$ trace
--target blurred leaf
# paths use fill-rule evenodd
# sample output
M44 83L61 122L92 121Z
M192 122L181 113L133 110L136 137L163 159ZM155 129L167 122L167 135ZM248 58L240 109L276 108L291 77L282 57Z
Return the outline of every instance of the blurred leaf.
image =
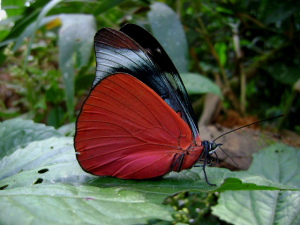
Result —
M26 7L25 6L25 2L26 4L27 0L12 0L6 1L8 0L5 0L1 1L1 9L6 11L7 17L10 17L17 16L23 13Z
M53 108L52 108L49 113L47 120L47 124L56 128L57 128L61 125L62 125L63 120L65 115L65 111L62 107L58 106L57 106Z
M265 68L273 78L280 82L284 84L293 85L294 85L299 78L299 67L300 65L296 66L287 65L282 63L277 63L273 65L266 67Z
M272 23L277 23L277 25L282 24L283 20L287 19L289 17L298 10L300 5L298 1L267 1L264 5L263 3L260 9L260 15L259 15L266 25L268 25Z
M3 53L4 47L10 43L14 42L17 40L19 40L20 35L22 35L23 34L25 29L32 23L33 23L33 18L37 16L38 11L34 11L29 13L23 12L27 15L25 16L10 17L2 21L0 21L0 24L4 25L5 24L10 29L0 35L1 37L2 42L0 44L1 50L0 48L2 55ZM15 24L11 29L11 24L13 23ZM5 37L4 35L5 33Z
M49 70L48 75L51 76L52 82L51 83L46 91L45 95L46 99L47 102L52 103L57 106L63 101L64 97L64 91L61 87L61 84L55 80L55 78L56 74L60 75L59 71L54 72L50 71Z
M73 137L75 134L75 123L72 123L64 125L59 128L58 129L58 133L59 131L62 135L67 136Z
M61 15L62 24L63 24L59 32L59 61L60 67L62 71L65 87L66 99L68 108L68 112L69 118L72 118L74 109L74 97L75 93L74 89L75 81L75 67L76 63L74 59L76 55L77 68L81 68L87 64L91 54L93 43L93 38L96 31L96 26L95 21L93 16L89 15L73 14L67 15Z
M151 9L148 14L148 19L151 26L153 35L155 36L170 57L179 72L188 72L188 46L184 30L180 21L176 13L170 8L165 4L157 2L151 5Z
M102 0L100 6L97 7L94 14L97 15L101 14L102 13L119 4L123 2L125 0Z
M297 81L297 83L296 81L293 87L294 90L298 92L300 92L300 77Z
M23 120L18 118L14 119L3 121L5 122L0 123L0 159L11 154L18 148L24 148L28 144L33 141L41 140L46 139L52 137L58 137L63 136L52 127L48 127L43 124L34 123L33 121L29 120Z
M213 82L207 78L199 74L193 73L184 73L180 75L186 88L189 94L201 94L212 93L216 94L222 98L223 98L220 88Z
M53 0L49 2L44 6L40 12L35 22L35 26L30 39L27 50L24 65L24 69L26 70L27 68L28 58L31 52L32 45L34 40L37 29L40 27L40 23L42 22L45 17L49 12L51 10L58 4L63 0Z
M230 223L237 224L300 224L300 191L278 191L258 191L254 192L246 191L229 191L222 193L217 206L213 207L213 214ZM300 162L300 150L280 144L276 144L262 150L254 155L254 159L252 164L248 171L251 174L255 174L273 181L273 182L277 182L300 188L300 176L299 172Z
M72 186L60 184L54 185L38 185L7 190L0 191L0 207L2 211L0 215L0 221L2 225L11 224L42 224L46 225L63 224L93 224L97 225L134 224L145 224L149 218L153 218L171 221L171 208L159 204L155 204L142 193L124 189L120 189L108 188L102 189L94 187L84 186Z
M64 67L68 66L63 64L71 60L76 53L77 66L78 69L86 65L89 60L91 53L94 40L94 36L96 32L96 25L94 16L90 15L76 14L70 14L66 15L61 15L60 17L62 22L62 26L59 32L59 44L60 58L60 62Z
M78 93L82 92L86 93L87 90L90 90L92 84L95 78L95 74L93 73L88 73L80 76L80 74L76 77L75 84L75 92Z
M35 30L36 28L36 22L32 22L32 23L26 25L28 26L23 27L22 31L18 30L14 31L13 29L10 34L4 41L0 42L0 47L6 46L7 45L12 42L15 42L13 49L14 52L18 50L21 46L23 43L24 39L30 37ZM49 17L47 18L43 18L39 25L39 28L47 23L53 19L53 17ZM16 35L18 36L14 37L12 37ZM20 34L17 33L20 32Z
M233 11L228 8L225 8L221 6L217 6L219 7L215 7L217 8L215 9L217 12L230 14L231 16L233 13Z
M21 46L23 43L24 39L29 37L35 32L37 28L36 29L37 24L38 23L34 22L32 23L26 27L26 28L15 40L15 46L14 44L13 50L14 52L18 50ZM43 26L58 17L56 16L51 16L44 18L40 21L39 25L38 29L39 28Z
M55 18L48 23L47 23L46 27L48 31L49 30L53 29L57 27L60 27L62 24L62 22L60 18L58 17L56 18Z
M216 46L214 46L218 54L220 61L221 65L224 66L225 66L225 65L227 62L227 44L223 42L219 42L214 45Z

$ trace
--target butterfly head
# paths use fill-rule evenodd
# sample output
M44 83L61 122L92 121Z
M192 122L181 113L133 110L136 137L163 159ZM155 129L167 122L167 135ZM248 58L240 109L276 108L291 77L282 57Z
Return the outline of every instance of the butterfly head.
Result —
M214 141L210 141L212 142L209 142L208 149L207 150L209 155L213 154L214 152L218 150L218 148L223 144L219 143L218 144Z

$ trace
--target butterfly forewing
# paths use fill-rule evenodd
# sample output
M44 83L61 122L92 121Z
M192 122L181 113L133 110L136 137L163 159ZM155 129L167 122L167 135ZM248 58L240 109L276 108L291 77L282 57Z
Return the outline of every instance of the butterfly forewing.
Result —
M119 30L124 33L134 40L144 49L146 53L152 61L154 61L156 65L159 69L165 76L170 83L176 93L184 104L188 112L194 121L195 125L197 125L197 121L193 110L186 90L179 74L171 59L170 59L168 55L158 41L146 30L137 25L133 24L126 24ZM150 86L152 89L154 88Z
M195 138L199 135L193 111L185 89L177 71L169 58L163 49L155 39L148 32L141 28L133 25L137 35L132 36L133 31L131 25L126 25L119 31L109 28L104 28L98 31L95 37L95 48L97 64L96 77L94 81L94 86L105 77L115 73L128 73L140 80L152 89L172 107L174 111L181 113L183 118L190 127ZM159 51L150 50L152 46L155 49L159 49ZM148 40L150 44L149 46L145 44ZM172 63L168 66L163 64ZM126 32L133 37L131 37L124 32ZM144 37L146 41L142 41ZM161 54L156 53L161 51ZM139 42L143 45L142 47Z

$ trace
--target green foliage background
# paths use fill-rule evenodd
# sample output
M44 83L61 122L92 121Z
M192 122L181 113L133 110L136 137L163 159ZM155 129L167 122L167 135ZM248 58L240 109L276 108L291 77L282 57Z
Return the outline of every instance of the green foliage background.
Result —
M299 150L277 144L258 155L258 164L244 174L233 173L227 170L214 169L208 170L209 176L221 186L217 189L208 188L199 175L199 168L178 174L171 174L160 182L140 183L103 178L94 180L79 168L73 153L72 139L65 137L74 134L73 124L94 79L95 63L93 48L93 37L96 31L103 27L118 28L127 23L134 23L143 26L153 34L165 48L181 74L192 100L203 103L205 93L219 94L223 101L223 113L233 109L242 116L249 115L265 118L284 113L285 117L277 121L276 128L286 128L300 133L299 111L300 107L300 53L300 2L291 0L285 1L221 0L217 1L167 0L158 1L142 0L104 0L84 1L56 0L50 1L2 0L1 7L8 16L0 22L0 120L4 122L0 126L0 169L0 207L5 210L0 212L0 222L4 224L22 224L28 221L46 221L45 224L72 223L77 222L95 224L111 224L155 223L176 223L197 224L204 221L210 224L299 224ZM49 127L26 120L19 119L20 117L53 126ZM203 104L198 104L197 112L203 110ZM273 170L274 162L278 162L277 171ZM261 171L272 171L276 175L266 174ZM42 211L39 207L42 201L45 206ZM242 202L252 202L252 208ZM175 197L168 197L179 192ZM164 201L169 207L160 203ZM259 169L259 165L267 167Z
M203 83L184 76L188 71L216 81L224 97L224 110L232 109L243 115L248 114L266 118L283 113L287 115L276 125L298 131L300 125L298 120L300 101L298 88L300 59L299 54L299 1L237 1L190 1L186 0L170 1L133 1L129 0L77 1L31 1L17 0L15 1L2 1L2 8L7 14L7 19L1 21L0 48L0 60L2 67L1 87L8 87L1 92L0 116L3 120L20 115L58 127L69 121L74 121L82 102L82 95L87 93L94 75L95 62L92 48L94 32L102 27L111 27L118 28L125 23L136 23L151 31L166 49L187 83L199 84L195 92L195 86L187 90L194 95L193 99L199 99L198 93L203 93ZM13 92L15 98L9 98Z

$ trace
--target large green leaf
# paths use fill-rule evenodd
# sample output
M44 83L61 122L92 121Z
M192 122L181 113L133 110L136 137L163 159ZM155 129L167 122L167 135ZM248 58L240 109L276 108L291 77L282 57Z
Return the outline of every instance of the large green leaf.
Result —
M59 62L62 73L65 86L66 99L68 108L68 113L70 118L72 118L74 109L74 97L75 93L74 89L75 83L75 67L80 68L86 65L91 55L92 48L93 44L93 38L96 31L96 25L94 17L92 15L74 14L69 14L67 15L61 15L62 26L59 32Z
M188 47L186 37L181 23L176 13L170 8L165 4L157 2L151 5L151 9L148 15L149 22L151 26L153 35L157 38L160 43L164 48L172 60L176 67L179 72L188 72Z
M65 138L67 137L57 138L52 138L40 141L35 141L31 143L25 148L18 149L12 154L4 158L0 161L0 188L12 188L31 185L38 183L48 184L51 183L68 183L75 184L82 183L95 177L84 172L83 172L76 160L73 145L73 138Z
M157 192L157 194L174 194L181 191L192 190L197 191L228 190L263 190L296 189L298 187L290 186L285 184L273 182L265 178L247 173L243 173L231 172L227 169L207 168L207 172L210 182L216 183L219 187L215 187L207 185L204 179L203 173L201 168L195 168L177 173L171 173L162 179L145 181L125 180L109 177L103 177L92 180L95 177L84 172L80 167L76 161L72 138L58 138L54 137L46 140L32 142L25 148L18 149L12 154L4 158L0 162L0 188L5 189L33 185L37 183L49 184L50 183L63 183L74 184L83 183L90 180L89 185L101 187L124 187L145 192ZM221 185L227 177L232 177L223 184Z
M178 173L173 172L163 178L154 180L125 180L109 177L101 177L97 178L83 171L76 160L73 144L73 139L69 137L52 137L44 140L33 141L25 147L16 149L13 153L3 158L0 162L0 206L2 210L0 214L0 224L23 224L29 221L34 224L72 224L76 223L83 224L87 223L94 224L116 224L120 223L124 224L143 223L147 220L153 218L167 220L171 220L170 209L166 206L160 205L164 198L179 192L188 190L204 192L234 190L278 190L271 193L275 193L279 190L300 190L298 173L289 174L289 180L270 177L258 171L271 171L279 165L273 161L282 160L287 167L282 167L290 172L298 169L299 159L299 154L294 154L294 150L286 146L277 147L278 152L274 151L266 151L265 156L254 161L254 167L258 169L260 164L266 164L262 170L250 170L250 172L232 172L226 169L212 168L207 168L207 174L210 182L217 183L217 187L209 186L205 181L202 169L198 167ZM295 202L294 195L299 192L286 192ZM23 143L21 139L16 139L15 146L19 146ZM33 124L31 128L39 130L41 124ZM19 128L13 126L10 132L16 132ZM2 135L1 142L5 143L6 139ZM13 123L21 120L16 119L9 122ZM279 217L280 212L275 211Z
M101 189L96 187L84 186L73 186L57 184L55 185L38 185L27 187L17 188L0 191L0 206L1 210L0 217L0 222L2 225L15 224L41 224L46 225L65 224L95 224L99 225L132 224L144 224L148 219L153 218L165 220L172 220L170 208L159 204L155 204L142 193L124 189L117 188L109 188Z
M76 56L76 67L80 69L88 63L91 53L94 40L94 36L96 32L96 22L94 16L90 15L80 14L63 14L58 16L62 22L62 26L59 32L59 61L62 68L70 66L70 65L66 63L71 63L72 59L74 60L74 56Z
M53 137L49 139L45 139L46 136L41 135L34 138L32 142L25 147L20 147L25 141L21 138L15 138L15 147L20 146L13 153L3 158L0 162L1 174L0 179L2 179L0 184L9 188L32 185L41 177L43 184L61 182L72 184L76 184L90 180L95 177L84 172L79 166L76 160L74 147L72 138L58 137ZM201 167L197 167L190 170L186 170L179 173L171 173L162 179L141 181L129 180L122 180L117 178L105 177L98 178L90 183L94 185L103 187L112 186L124 186L143 191L156 186L163 192L174 193L185 190L211 191L217 189L221 191L228 190L272 190L276 189L299 190L297 183L287 183L280 180L273 180L265 177L257 172L232 172L226 169L212 168L207 167L207 174L210 182L215 183L219 186L217 187L210 186L206 184ZM297 164L292 160L299 160L287 151L285 155L291 157L288 161L288 165L295 167ZM31 124L29 132L30 135L36 128L36 132L40 132L41 124ZM18 135L19 126L12 126L9 132ZM269 162L264 159L263 163L272 171L273 161ZM14 124L13 122L21 124L20 119L14 119L4 123ZM5 132L2 138L2 143L11 142L9 138L5 140ZM287 147L283 146L281 148L284 152ZM37 141L40 138L46 140ZM274 158L271 154L268 158ZM227 179L223 185L224 179ZM25 143L28 143L29 138Z
M15 119L11 119L0 123L0 159L11 154L13 152L18 148L24 147L29 143L33 141L39 140L43 140L52 137L58 137L63 136L52 127L46 126L43 124L34 123L33 121L29 120Z
M227 169L213 168L206 168L207 175L210 182L218 185L216 186L209 186L205 180L202 169L197 167L189 170L182 171L178 173L173 172L161 179L155 180L146 180L142 181L128 180L121 180L117 178L107 177L97 178L88 182L91 185L101 187L126 187L131 189L149 192L166 193L171 195L183 191L199 191L203 192L216 191L241 190L300 190L300 188L278 182L274 182L270 180L257 175L253 175L246 172L232 172Z
M229 191L222 193L217 206L213 207L213 213L226 221L235 224L252 224L300 224L300 191L278 191L257 191L253 192L247 191ZM279 144L277 144L266 148L255 155L253 162L248 172L251 174L257 174L270 180L291 186L300 188L300 150Z

